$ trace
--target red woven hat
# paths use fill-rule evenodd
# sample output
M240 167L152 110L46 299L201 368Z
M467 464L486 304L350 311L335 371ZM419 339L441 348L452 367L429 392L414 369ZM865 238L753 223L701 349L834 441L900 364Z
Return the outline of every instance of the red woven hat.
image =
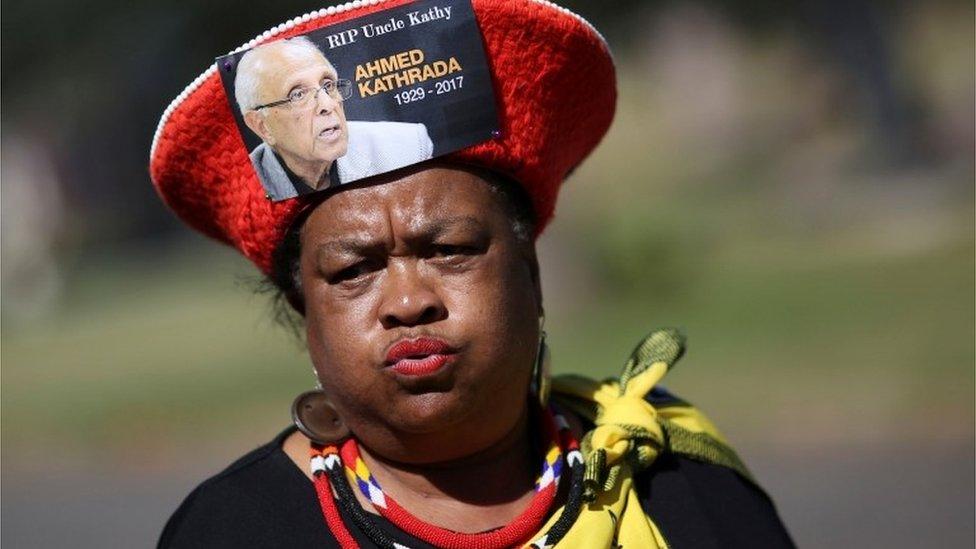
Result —
M441 160L479 166L507 176L522 184L532 199L540 232L552 217L558 190L565 177L592 151L608 129L616 107L615 69L606 42L590 24L574 13L543 0L471 0L481 30L496 97L501 134L495 139L446 155ZM150 173L156 189L167 204L191 226L240 250L265 273L270 273L273 252L296 216L314 200L304 196L278 202L269 201L253 168L216 68L212 66L195 80L165 109L154 137L150 157ZM263 33L240 49L300 34L407 3L403 0L357 1L303 15Z

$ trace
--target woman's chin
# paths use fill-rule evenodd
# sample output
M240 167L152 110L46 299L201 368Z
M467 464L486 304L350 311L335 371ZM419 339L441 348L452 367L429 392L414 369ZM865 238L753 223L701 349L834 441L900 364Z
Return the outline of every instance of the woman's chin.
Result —
M407 434L419 435L440 433L446 430L454 429L469 419L470 412L469 407L465 406L463 398L451 391L445 391L439 392L431 391L404 396L403 401L397 407L397 417L393 418L397 430Z

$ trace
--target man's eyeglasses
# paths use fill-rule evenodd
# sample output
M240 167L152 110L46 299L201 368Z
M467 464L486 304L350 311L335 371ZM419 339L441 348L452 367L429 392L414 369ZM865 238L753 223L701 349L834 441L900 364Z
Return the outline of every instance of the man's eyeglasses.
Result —
M291 108L304 108L310 106L315 98L317 98L319 92L323 90L331 96L335 101L342 101L349 98L352 93L352 82L346 79L339 79L335 80L326 80L320 87L305 87L292 90L285 99L257 106L252 110L257 110L289 104Z

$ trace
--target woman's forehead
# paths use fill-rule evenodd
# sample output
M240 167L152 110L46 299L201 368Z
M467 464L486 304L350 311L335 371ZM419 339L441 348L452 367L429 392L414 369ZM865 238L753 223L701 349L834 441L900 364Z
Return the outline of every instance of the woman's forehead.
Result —
M431 231L432 227L459 228L487 227L504 220L506 213L487 179L469 170L457 168L435 167L419 170L389 181L343 189L318 205L309 217L305 229L306 237L382 233L395 229L399 231Z

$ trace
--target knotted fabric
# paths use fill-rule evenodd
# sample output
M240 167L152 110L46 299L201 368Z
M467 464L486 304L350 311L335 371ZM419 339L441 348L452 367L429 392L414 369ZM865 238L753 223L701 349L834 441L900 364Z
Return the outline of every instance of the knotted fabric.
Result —
M671 452L709 463L730 467L751 481L750 474L710 421L692 406L655 387L684 352L684 337L675 329L653 331L634 350L619 380L596 381L577 376L562 376L552 379L553 399L594 424L594 428L585 435L581 445L586 461L585 490L584 497L587 502L573 526L559 542L558 547L614 548L619 547L666 548L667 542L641 506L633 480L636 474L649 467L662 452ZM543 539L536 542L536 546L549 547ZM555 522L558 511L549 522ZM551 524L547 524L542 531L547 531Z

